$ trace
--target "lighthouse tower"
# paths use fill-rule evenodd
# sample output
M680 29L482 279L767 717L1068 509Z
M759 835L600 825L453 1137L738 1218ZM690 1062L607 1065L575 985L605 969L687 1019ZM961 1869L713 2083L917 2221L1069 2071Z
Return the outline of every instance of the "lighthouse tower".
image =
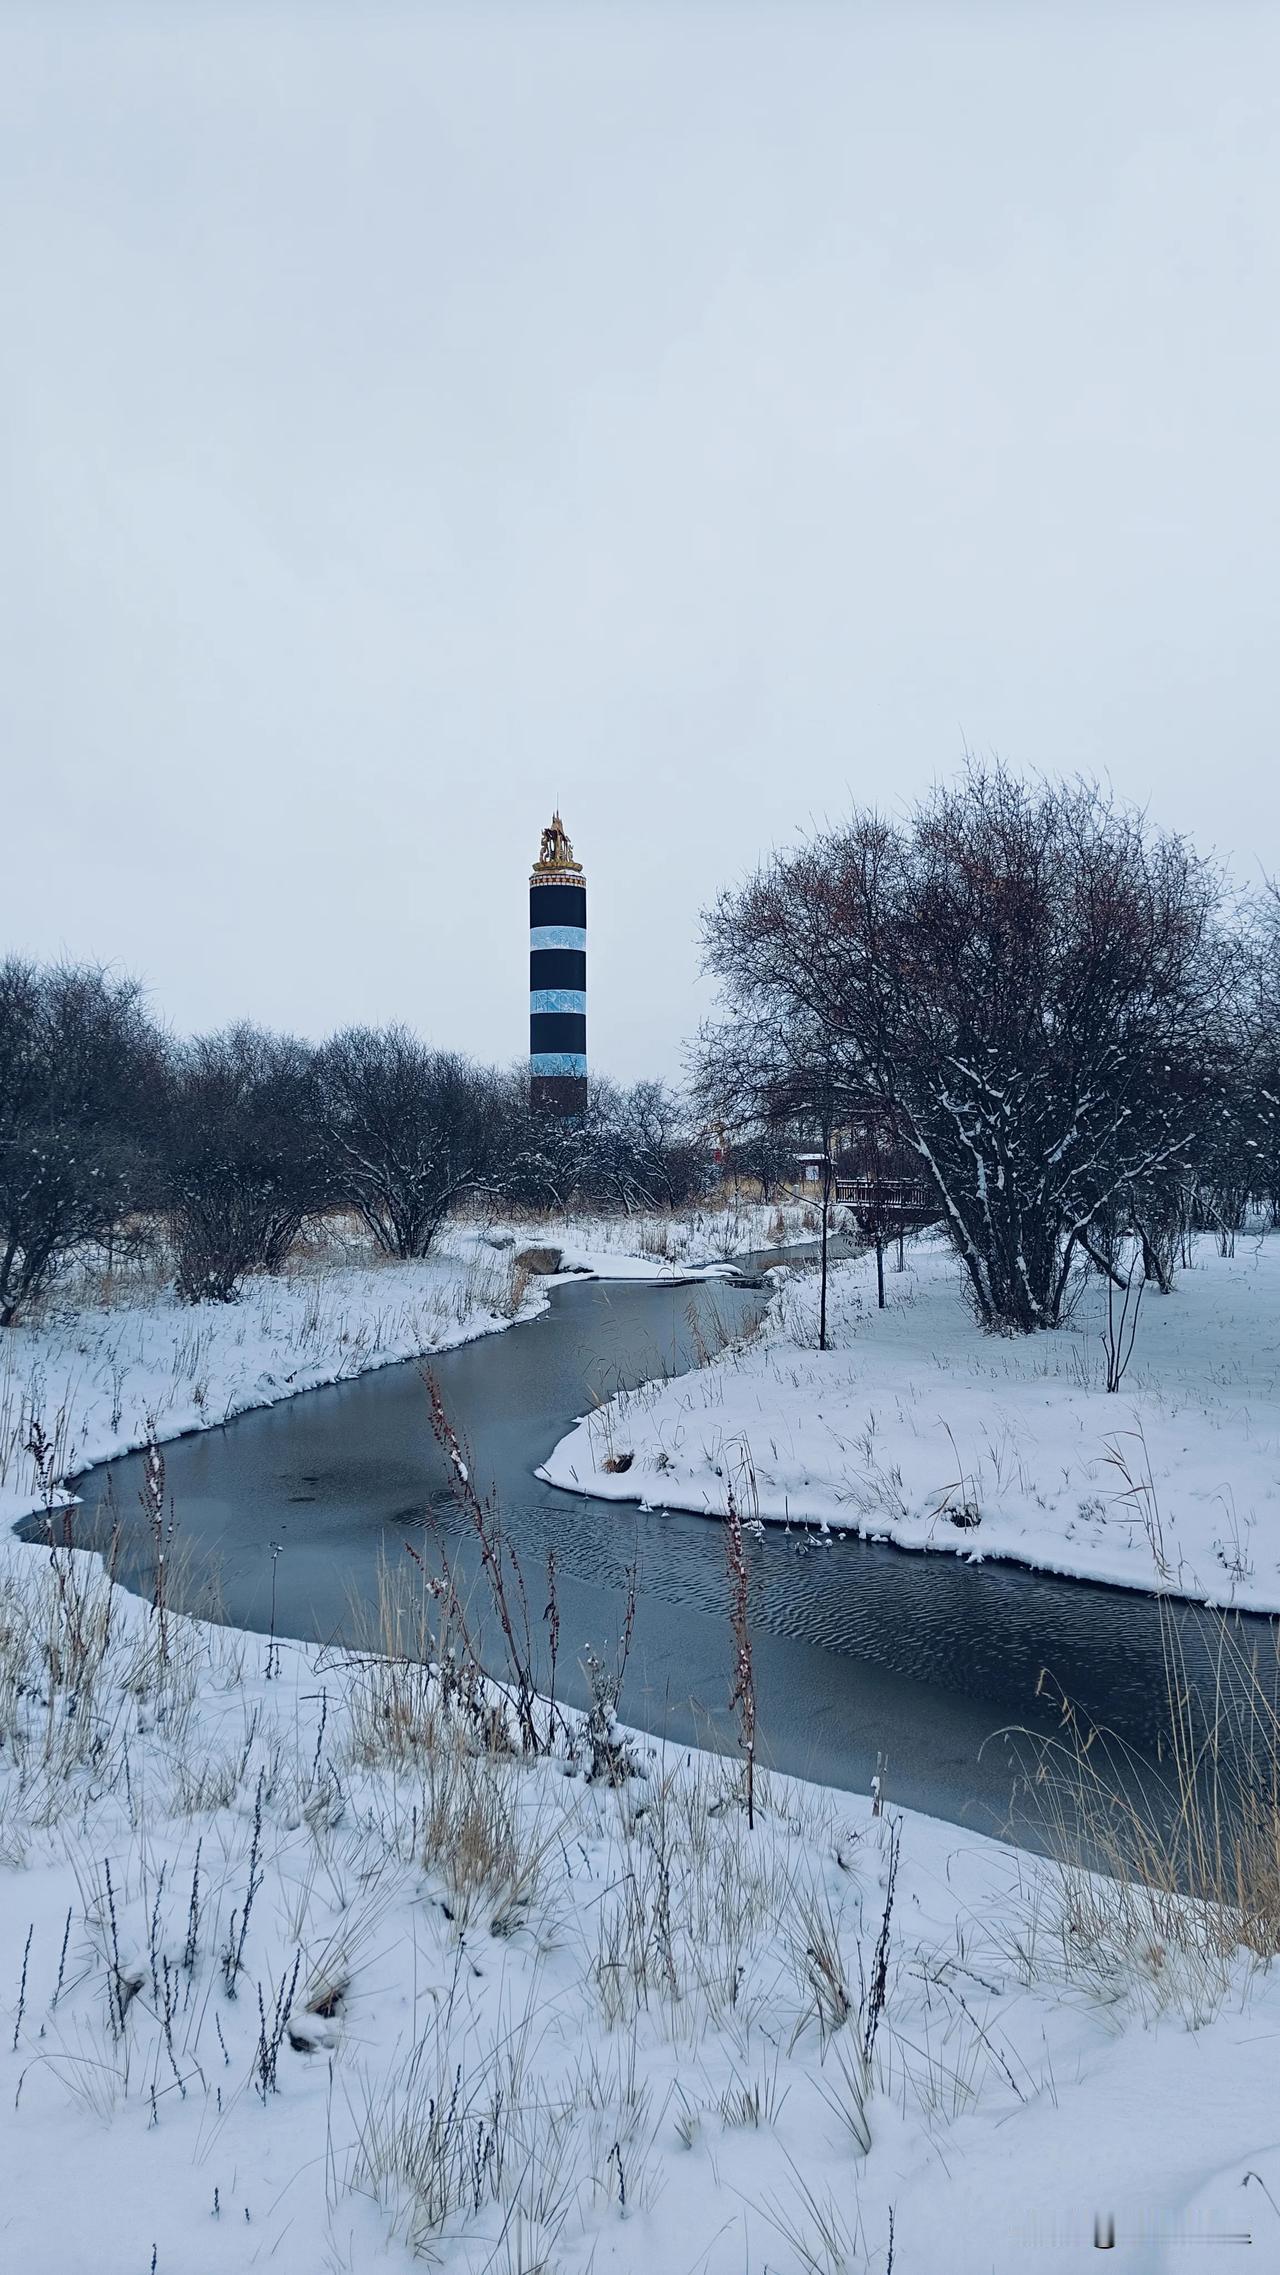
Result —
M530 1101L532 1109L565 1118L585 1113L587 1098L586 1017L586 879L557 811L542 833L540 854L530 878Z

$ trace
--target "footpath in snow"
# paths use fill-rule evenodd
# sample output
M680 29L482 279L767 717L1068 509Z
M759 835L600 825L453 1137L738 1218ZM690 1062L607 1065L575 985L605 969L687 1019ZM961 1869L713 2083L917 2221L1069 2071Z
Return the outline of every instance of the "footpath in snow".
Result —
M872 1257L832 1267L829 1351L817 1350L817 1276L792 1276L780 1287L761 1335L686 1378L625 1393L584 1420L557 1446L540 1474L556 1485L609 1498L723 1516L730 1486L748 1516L828 1525L914 1549L1013 1559L1037 1568L1239 1608L1280 1611L1280 1237L1244 1240L1228 1259L1205 1237L1168 1296L1145 1292L1132 1357L1116 1394L1105 1391L1106 1289L1093 1278L1068 1327L1028 1339L987 1336L973 1322L959 1265L939 1240L909 1248L905 1273L886 1272L887 1310L877 1311Z

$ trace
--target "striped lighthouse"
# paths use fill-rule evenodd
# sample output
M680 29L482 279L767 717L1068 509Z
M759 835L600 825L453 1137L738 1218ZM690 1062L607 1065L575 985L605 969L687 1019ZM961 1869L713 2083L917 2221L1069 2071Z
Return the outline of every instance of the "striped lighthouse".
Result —
M542 830L541 851L530 878L530 1102L533 1109L564 1118L584 1114L587 1101L586 1015L586 879L557 811L550 825Z

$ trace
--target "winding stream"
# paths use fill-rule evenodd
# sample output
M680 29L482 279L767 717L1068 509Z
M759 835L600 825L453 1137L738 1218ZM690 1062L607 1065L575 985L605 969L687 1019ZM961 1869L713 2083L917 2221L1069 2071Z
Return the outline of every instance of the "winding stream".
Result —
M894 1800L990 1832L1009 1830L1020 1745L1001 1733L1018 1724L1049 1732L1055 1716L1035 1688L1044 1668L1085 1711L1153 1758L1162 1724L1167 1624L1172 1615L1192 1672L1207 1682L1215 1635L1192 1609L1162 1616L1153 1598L1024 1571L1020 1567L771 1529L752 1552L761 1757L788 1772L864 1792L882 1756ZM542 1613L546 1551L555 1546L561 1623L560 1691L582 1702L581 1654L589 1644L607 1658L623 1623L630 1561L638 1559L641 1591L622 1711L628 1723L708 1745L733 1746L723 1540L705 1517L628 1509L558 1492L532 1473L594 1397L696 1364L695 1337L745 1329L767 1302L767 1291L723 1281L684 1284L586 1281L557 1287L540 1319L438 1356L432 1367L482 1488L494 1487L525 1568L534 1615ZM438 1539L463 1571L475 1571L474 1545L449 1490L418 1364L367 1373L165 1446L163 1456L180 1535L181 1602L257 1631L275 1630L310 1641L359 1640L376 1600L381 1559L401 1563L408 1542L429 1560ZM151 1545L140 1507L141 1455L97 1468L81 1481L76 1542L104 1548L119 1524L121 1581L151 1593ZM1250 1618L1234 1629L1276 1683L1275 1622ZM1017 1807L1012 1828L1026 1841L1035 1831Z

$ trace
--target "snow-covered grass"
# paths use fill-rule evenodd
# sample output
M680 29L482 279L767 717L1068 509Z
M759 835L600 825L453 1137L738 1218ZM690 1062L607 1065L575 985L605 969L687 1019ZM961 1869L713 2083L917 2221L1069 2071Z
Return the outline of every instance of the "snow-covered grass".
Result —
M1117 1864L1141 1860L1149 1884L1087 1876L935 1822L756 1772L756 1829L748 1830L738 1763L660 1747L611 1723L531 1709L539 1750L523 1751L512 1705L438 1638L449 1608L429 1585L389 1577L366 1651L338 1656L185 1620L113 1587L96 1559L61 1545L58 1514L46 1550L0 1538L0 2060L10 2080L0 2151L4 2262L28 2275L185 2275L257 2267L330 2275L424 2263L476 2275L849 2275L980 2275L1091 2258L1095 2214L1114 2219L1128 2267L1179 2266L1179 2233L1229 2230L1280 2250L1280 2162L1272 2113L1280 1904L1275 1811L1260 1809L1251 1845L1194 1905L1175 1893L1189 1846L1124 1836L1095 1748L1057 1757L1062 1814L1104 1829ZM522 1303L511 1249L472 1228L429 1269L312 1258L229 1309L179 1311L144 1282L107 1312L66 1306L7 1339L11 1506L32 1494L15 1469L15 1417L37 1368L54 1446L47 1473L144 1436L148 1411L163 1434L503 1321ZM785 1291L764 1352L736 1351L683 1383L684 1427L723 1428L723 1403L764 1359L758 1385L812 1389L812 1288L801 1280ZM842 1381L880 1330L856 1267L841 1282ZM899 1334L943 1292L923 1258L890 1318ZM1243 1274L1208 1258L1170 1305ZM988 1367L1011 1357L963 1323Z
M50 1466L60 1478L142 1445L151 1434L161 1441L379 1366L431 1354L529 1317L545 1306L548 1280L520 1262L526 1249L555 1245L564 1271L656 1279L722 1268L727 1258L770 1238L807 1238L804 1209L729 1204L665 1218L465 1219L448 1223L430 1258L405 1264L381 1257L355 1222L335 1217L299 1245L284 1275L251 1279L235 1304L183 1305L172 1295L162 1250L124 1261L108 1274L97 1257L57 1282L34 1315L0 1335L0 1526L36 1507L40 1485L28 1445L36 1425L48 1440Z
M1038 1568L1239 1607L1280 1610L1280 1238L1271 1235L1224 1257L1204 1238L1169 1296L1145 1293L1132 1357L1116 1394L1106 1392L1106 1295L1100 1279L1090 1281L1068 1327L1029 1339L984 1336L969 1314L961 1271L939 1241L909 1247L905 1273L886 1272L887 1310L878 1312L871 1257L833 1267L830 1351L818 1352L816 1278L794 1273L781 1285L763 1335L692 1376L626 1393L582 1422L554 1451L542 1474L558 1485L615 1498L723 1515L729 1485L749 1512L763 1519L825 1523L912 1548L1015 1559ZM633 1456L623 1471L605 1469L607 1454Z
M509 1239L520 1248L552 1245L561 1249L565 1270L590 1270L609 1277L685 1276L731 1263L737 1257L753 1251L814 1241L820 1230L820 1215L811 1203L789 1198L772 1203L730 1198L667 1212L640 1211L612 1216L551 1212L535 1217L493 1218L487 1227L491 1237ZM445 1230L445 1245L467 1241L466 1222Z
M511 1255L472 1242L467 1254L405 1264L344 1259L330 1248L302 1254L283 1276L250 1280L237 1304L184 1306L151 1274L130 1274L104 1291L99 1283L59 1288L35 1320L0 1333L0 1521L15 1519L35 1506L39 1484L28 1446L35 1425L49 1439L51 1467L60 1478L144 1443L150 1433L163 1440L381 1365L430 1353L504 1326L544 1302L536 1281L515 1288Z
M1180 2213L1280 2246L1273 2093L1280 1982L1198 1906L1149 1904L947 1826L758 1775L756 1829L748 1832L738 1765L611 1733L622 1783L592 1780L589 1732L541 1712L548 1751L521 1753L511 1717L448 1659L444 1681L417 1662L437 1599L388 1599L370 1653L337 1658L160 1614L110 1586L93 1558L4 1544L0 1596L0 2053L8 2105L0 2142L5 2264L30 2275L203 2275L218 2269L356 2270L417 2264L517 2275L701 2270L701 2275L966 2275L1086 2261L1096 2213L1113 2218L1132 2268L1176 2267Z

